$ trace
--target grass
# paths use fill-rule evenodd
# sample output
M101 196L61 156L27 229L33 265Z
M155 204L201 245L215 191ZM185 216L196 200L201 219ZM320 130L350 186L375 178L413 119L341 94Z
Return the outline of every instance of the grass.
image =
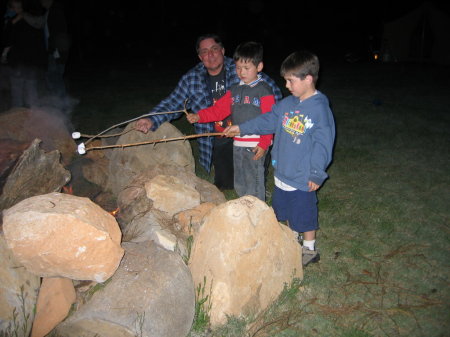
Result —
M450 68L429 65L371 64L323 64L318 88L328 96L336 119L337 132L334 159L328 171L330 178L318 193L320 226L316 240L321 253L320 263L306 267L303 281L293 284L282 302L278 301L262 317L244 318L230 317L227 324L212 331L206 328L201 336L269 336L273 337L304 336L371 337L376 336L440 337L449 336L450 327L449 256L450 152L449 147L450 109L448 103ZM72 93L82 100L72 115L73 126L80 132L98 132L114 124L146 113L172 90L178 78L189 66L179 65L170 70L163 67L157 69L109 68L96 69L97 76L93 79L88 71L71 76ZM192 127L182 119L173 122L184 134L193 134ZM196 175L211 182L213 176L197 165ZM233 190L226 193L227 199L237 198ZM197 159L196 141L191 141L194 153ZM276 74L275 79L283 86Z

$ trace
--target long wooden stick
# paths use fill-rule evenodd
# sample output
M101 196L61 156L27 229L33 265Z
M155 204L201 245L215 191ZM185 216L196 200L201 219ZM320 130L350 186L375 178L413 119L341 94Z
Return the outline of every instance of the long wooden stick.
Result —
M153 115L170 114L182 112L184 112L186 116L188 114L186 106L188 99L186 99L184 103L184 109L182 110L171 111L165 112L154 112L148 113L132 119L116 124L93 136L88 139L85 143L85 145L86 145L93 141L94 139L99 137L110 130L120 126L124 124L127 124L134 121L138 120L142 118L153 116ZM107 137L109 136L104 136Z
M80 134L80 137L89 138L94 138L92 137L99 138L104 138L117 137L125 134L129 132L137 130L134 128L131 129L129 129L129 130L114 134L102 135L97 135Z
M193 138L212 136L222 136L226 135L223 133L202 133L204 134L199 134L184 136L169 138L165 138L156 140L141 142L125 144L119 144L103 146L98 146L85 148L85 151L96 150L108 149L115 148L123 148L127 147L143 145L154 144L162 142L166 142L180 140L185 140Z

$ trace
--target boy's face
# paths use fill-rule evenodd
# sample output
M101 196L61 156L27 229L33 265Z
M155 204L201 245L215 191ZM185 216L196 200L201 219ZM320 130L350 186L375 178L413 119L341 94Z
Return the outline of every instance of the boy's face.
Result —
M306 78L302 80L302 79L291 74L289 74L284 76L284 78L286 82L286 88L290 91L292 95L297 97L301 99L301 100L305 99L310 96L310 94L312 90L311 83L312 85L312 77L309 75L306 76Z
M248 84L256 80L257 78L258 73L262 70L263 66L263 63L261 62L256 66L250 61L237 60L235 63L236 65L236 72L239 78L246 84Z

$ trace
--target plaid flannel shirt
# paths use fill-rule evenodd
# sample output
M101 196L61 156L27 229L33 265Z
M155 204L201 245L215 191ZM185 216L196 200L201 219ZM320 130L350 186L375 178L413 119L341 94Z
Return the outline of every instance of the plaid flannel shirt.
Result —
M155 107L150 112L160 112L182 110L184 109L185 100L188 99L186 107L196 113L200 110L209 107L213 104L213 98L209 91L207 71L202 62L200 62L181 77L177 85L170 95L164 99ZM199 144L199 162L209 174L211 167L213 143L213 137L199 137L197 140ZM225 82L226 90L229 90L232 85L240 82L236 73L235 64L232 58L224 57L224 64L226 77ZM182 112L175 114L168 114L149 116L153 123L153 131L165 122L179 118ZM195 123L194 127L196 134L215 132L214 127L214 123ZM282 96L281 90L271 78L265 74L261 73L262 77L273 89L276 101L280 100Z

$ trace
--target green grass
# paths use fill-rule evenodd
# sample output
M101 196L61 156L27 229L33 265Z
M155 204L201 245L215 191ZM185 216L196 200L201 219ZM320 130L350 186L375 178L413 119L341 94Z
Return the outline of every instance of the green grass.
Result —
M450 154L450 108L448 102L450 68L427 65L367 64L323 65L319 87L329 98L336 119L337 131L334 160L328 171L330 178L318 193L320 229L317 234L317 243L321 253L320 263L306 267L303 281L292 286L298 291L290 291L282 303L277 302L261 316L247 319L230 317L227 324L212 331L205 330L202 336L272 336L319 336L364 337L380 336L437 337L449 336L450 326L449 258ZM144 114L171 91L179 77L187 68L176 67L169 72L149 69L110 71L103 69L103 77L84 79L84 73L73 80L73 94L82 101L73 114L73 124L83 132L98 132L114 124ZM184 134L193 134L192 127L182 118L174 123ZM198 176L211 182L213 176L197 165L196 172ZM195 157L197 157L196 141L191 141ZM231 190L226 196L229 200L237 197Z

